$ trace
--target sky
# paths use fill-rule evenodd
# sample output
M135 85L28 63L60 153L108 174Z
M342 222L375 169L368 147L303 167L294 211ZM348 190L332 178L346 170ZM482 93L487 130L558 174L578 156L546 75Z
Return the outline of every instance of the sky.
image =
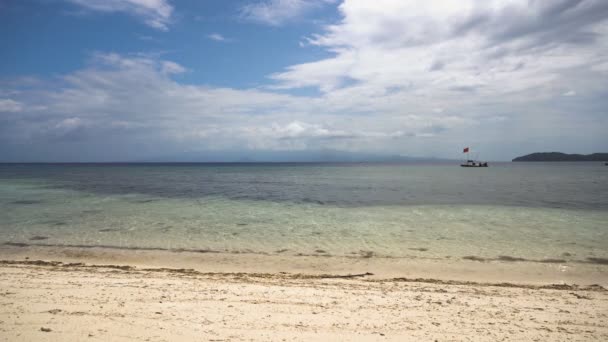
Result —
M145 0L0 0L0 161L135 161L189 158L254 160L262 154L268 159L333 151L368 154L461 159L464 146L485 160L509 160L523 154L544 151L575 153L608 152L608 0L243 0L225 1Z

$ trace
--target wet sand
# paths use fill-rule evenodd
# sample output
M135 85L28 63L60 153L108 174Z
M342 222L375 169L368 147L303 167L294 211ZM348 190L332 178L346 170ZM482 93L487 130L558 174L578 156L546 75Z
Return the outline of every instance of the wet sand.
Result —
M252 255L177 253L146 251L116 251L105 249L52 248L3 246L0 250L0 341L60 341L105 340L120 341L194 341L295 340L432 341L461 340L484 341L511 340L542 341L608 341L608 296L605 265L571 265L494 261L453 261L452 268L447 260L399 260L371 258L291 257Z
M291 255L287 252L271 255L256 253L230 253L157 250L95 247L67 247L36 245L21 245L5 244L0 246L0 260L47 260L71 263L85 263L101 265L124 265L148 268L153 267L158 268L191 269L201 272L232 273L245 272L249 273L327 274L374 273L367 278L378 280L396 278L421 278L450 281L469 281L481 283L508 283L532 285L563 284L591 285L596 284L608 288L608 265L604 263L588 262L579 260L551 262L530 261L511 257L503 257L494 259L468 258L389 258L363 254L347 257L332 256L321 253L314 255Z

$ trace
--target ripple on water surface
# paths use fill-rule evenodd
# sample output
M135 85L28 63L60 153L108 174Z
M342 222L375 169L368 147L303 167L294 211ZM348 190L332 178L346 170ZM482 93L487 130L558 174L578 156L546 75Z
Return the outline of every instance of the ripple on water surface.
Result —
M495 164L484 170L464 170L453 165L231 165L52 165L0 166L0 241L13 243L183 250L356 257L465 258L482 262L495 260L505 262L583 260L600 264L606 259L608 216L608 173L603 165L585 164L533 165Z

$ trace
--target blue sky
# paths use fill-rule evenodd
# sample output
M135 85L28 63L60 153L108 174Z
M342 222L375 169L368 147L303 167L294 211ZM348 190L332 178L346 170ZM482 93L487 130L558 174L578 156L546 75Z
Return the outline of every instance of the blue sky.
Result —
M170 17L166 19L166 29L158 29L145 23L146 18L126 11L99 11L75 2L56 0L27 0L4 3L0 14L0 39L11 47L0 51L0 73L5 77L16 77L24 75L49 76L68 73L86 66L87 60L92 53L148 54L171 60L188 67L189 72L180 76L180 81L196 84L208 84L243 88L259 86L268 83L266 76L287 66L325 57L329 54L322 48L300 48L299 43L312 32L321 31L323 23L328 23L337 19L338 14L335 6L319 6L306 11L311 17L294 18L294 24L261 24L242 15L246 1L191 1L167 2L173 9Z
M524 0L431 0L423 2L404 0L268 0L242 1L110 0L26 0L0 2L0 144L0 161L122 161L198 155L220 155L223 150L241 159L259 154L332 150L380 154L458 158L465 145L490 160L504 160L535 151L596 152L608 150L608 99L608 2L595 0L558 0L547 2Z

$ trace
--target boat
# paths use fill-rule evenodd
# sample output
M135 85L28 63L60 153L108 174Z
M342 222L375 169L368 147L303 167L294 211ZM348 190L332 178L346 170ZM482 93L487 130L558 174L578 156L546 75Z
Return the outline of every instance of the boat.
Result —
M463 164L459 165L462 167L488 167L488 163L486 162L476 161L472 159L470 159L469 155L470 149L471 148L467 147L463 149L463 153L467 153L467 161Z
M462 167L488 167L488 163L486 162L480 162L472 160L467 160L466 163L459 165Z

